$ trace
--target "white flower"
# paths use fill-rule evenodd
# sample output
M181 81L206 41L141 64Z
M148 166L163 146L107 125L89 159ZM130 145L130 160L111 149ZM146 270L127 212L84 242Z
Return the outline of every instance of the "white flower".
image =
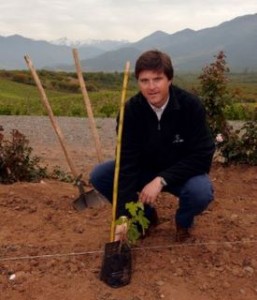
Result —
M217 134L216 138L216 142L219 143L223 142L224 140L223 136L220 132L219 134Z
M14 280L16 279L16 274L12 274L9 276L9 280L13 281Z

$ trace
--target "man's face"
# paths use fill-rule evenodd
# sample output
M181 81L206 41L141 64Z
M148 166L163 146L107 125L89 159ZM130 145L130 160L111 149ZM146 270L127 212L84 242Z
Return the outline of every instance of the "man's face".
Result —
M169 94L169 87L172 81L168 79L166 75L162 72L158 72L147 70L140 72L140 73L138 77L138 83L140 91L150 104L156 107L161 107L165 103L168 98Z

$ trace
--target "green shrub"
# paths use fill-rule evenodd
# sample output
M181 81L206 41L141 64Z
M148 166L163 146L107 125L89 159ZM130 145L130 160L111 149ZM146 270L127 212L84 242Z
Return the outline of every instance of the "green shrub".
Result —
M225 165L228 165L232 163L238 164L242 164L257 165L257 122L253 121L247 121L240 130L236 130L235 132L231 132L231 134L228 140L224 140L219 146L219 150L223 156Z
M56 166L50 174L47 169L48 168L40 166L40 158L37 156L32 156L32 147L29 146L29 142L27 138L21 133L15 129L11 131L11 140L4 139L3 129L0 125L0 183L8 184L20 181L32 182L36 182L43 178L50 178L56 180L68 182L74 181L73 177L65 172L61 170L60 166Z
M225 54L221 51L216 57L216 61L208 65L203 69L203 73L199 76L200 82L200 86L199 93L201 97L207 113L207 119L211 130L214 136L222 132L227 138L229 131L228 124L226 120L224 111L229 103L231 96L227 87L227 79L226 75L229 71L225 58L226 58Z
M118 106L113 103L109 103L104 105L99 109L100 114L104 116L105 117L112 117L116 115L118 110Z
M236 103L228 106L224 109L224 113L226 117L226 119L233 120L242 120L249 119L251 114L250 110L249 110L247 105L241 104L236 104Z
M10 106L6 106L4 107L0 106L0 115L12 115L12 108Z
M74 180L72 175L68 174L61 169L60 166L55 166L50 175L51 178L59 181L66 182L73 182Z
M39 164L39 159L37 156L31 157L32 149L29 145L29 141L25 137L24 135L17 130L12 130L11 135L11 140L4 140L3 129L1 126L0 139L0 183L11 183L19 181L37 181L43 177L47 177L46 168L42 168Z
M77 106L73 105L70 111L70 116L77 117L83 117L85 114L81 107L79 106Z
M212 133L217 145L217 152L222 156L224 164L238 163L254 165L257 165L257 124L256 119L257 113L257 109L253 109L250 114L248 110L248 106L244 105L231 105L232 93L228 91L226 73L230 72L228 67L227 67L225 54L221 51L216 57L216 61L205 67L202 74L200 76L200 87L199 94L202 98L207 112L207 120ZM252 119L245 123L241 129L235 131L227 122L225 112L235 119L244 120L248 113Z
M80 88L81 87L77 84L79 83L65 82L59 82L58 85L55 85L61 90L62 90L75 93L79 92Z

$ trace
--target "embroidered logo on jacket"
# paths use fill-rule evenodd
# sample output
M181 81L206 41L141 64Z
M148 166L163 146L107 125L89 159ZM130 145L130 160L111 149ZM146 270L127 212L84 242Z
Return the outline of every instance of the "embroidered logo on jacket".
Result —
M174 140L171 142L174 144L183 143L184 141L184 139L179 136L181 135L177 134L174 136Z

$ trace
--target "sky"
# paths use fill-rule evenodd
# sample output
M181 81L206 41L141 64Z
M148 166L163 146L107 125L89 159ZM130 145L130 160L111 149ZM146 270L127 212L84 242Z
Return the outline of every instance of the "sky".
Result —
M22 0L6 0L0 2L0 36L6 36L17 34L30 38L38 40L46 40L50 41L65 37L71 40L123 40L135 42L158 30L171 34L187 28L198 30L209 27L213 27L240 16L257 13L257 0L251 0L181 0Z

